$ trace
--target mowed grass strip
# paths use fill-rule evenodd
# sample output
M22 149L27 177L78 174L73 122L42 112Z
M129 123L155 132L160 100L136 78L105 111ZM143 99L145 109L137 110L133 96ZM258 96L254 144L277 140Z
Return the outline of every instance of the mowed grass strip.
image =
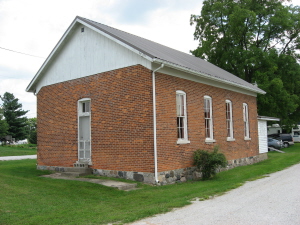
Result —
M49 173L46 171L40 171L36 170L36 160L6 161L0 161L0 224L77 224L92 224L125 223L134 221L142 218L169 211L173 208L180 207L190 204L190 200L197 198L204 199L208 198L209 196L220 195L243 184L244 182L257 179L300 162L300 143L285 149L285 154L274 152L268 153L269 159L253 165L240 167L219 173L215 178L205 181L189 182L171 185L161 186L152 186L139 183L140 189L127 192L91 183L67 180L56 180L39 176Z
M0 157L5 156L14 156L31 155L36 155L37 153L37 152L36 148L29 147L32 145L21 145L19 146L8 146L10 147L4 146L0 146Z

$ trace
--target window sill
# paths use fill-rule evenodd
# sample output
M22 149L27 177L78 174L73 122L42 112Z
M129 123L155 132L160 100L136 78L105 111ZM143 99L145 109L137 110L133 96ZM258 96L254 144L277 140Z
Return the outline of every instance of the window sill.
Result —
M230 142L235 141L235 139L230 137L227 137L227 141Z
M248 141L252 139L248 137L244 137L244 140Z
M178 141L177 139L177 144L188 144L191 142L189 140L185 140L179 139Z
M217 141L214 139L205 139L205 143L213 143Z

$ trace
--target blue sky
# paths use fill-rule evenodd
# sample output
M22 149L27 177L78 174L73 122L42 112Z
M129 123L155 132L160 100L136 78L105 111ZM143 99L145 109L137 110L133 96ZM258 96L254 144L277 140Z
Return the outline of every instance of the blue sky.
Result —
M197 42L193 38L194 27L190 26L189 22L191 14L199 14L202 6L202 0L87 0L0 0L0 95L9 92L13 93L23 105L23 110L30 110L27 115L29 117L36 117L36 97L31 93L24 92L27 86L58 41L77 15L114 27L119 29L151 40L187 53L197 47ZM25 55L2 49L4 48L36 56L36 57ZM300 0L293 0L293 5L300 5Z

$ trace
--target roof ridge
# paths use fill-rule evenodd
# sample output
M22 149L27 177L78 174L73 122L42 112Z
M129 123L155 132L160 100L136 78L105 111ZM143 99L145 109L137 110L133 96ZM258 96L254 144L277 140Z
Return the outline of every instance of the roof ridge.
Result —
M111 28L115 30L122 31L120 32L126 33L130 35L136 36L137 37L142 38L149 41L152 41L146 38L141 37L137 35L124 31L114 27L110 26L107 25L93 20L78 16L78 18L90 21L91 22L102 25L103 26L105 26Z
M118 31L125 33L129 35L136 36L134 37L140 38L153 43L160 45L160 46L168 48L173 50L187 55L194 58L198 58L207 62L209 62L201 58L197 57L193 55L176 49L165 45L151 40L137 35L135 34L130 33L111 26L105 25L107 24L100 23L96 21L79 16L77 16L77 18L89 21L89 22L99 24L99 25L107 27L115 30ZM103 31L107 33L108 33L113 36L115 37L116 36L107 31ZM125 40L119 37L117 37L115 38L121 39L127 43ZM137 48L137 46L131 46L136 48L140 50L142 49ZM156 56L154 56L154 58L159 58ZM102 30L101 27L100 29Z

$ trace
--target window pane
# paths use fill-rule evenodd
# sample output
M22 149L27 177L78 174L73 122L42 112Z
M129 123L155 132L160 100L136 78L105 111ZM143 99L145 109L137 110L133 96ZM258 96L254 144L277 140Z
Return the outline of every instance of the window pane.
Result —
M180 106L181 105L177 104L177 116L180 116Z
M90 141L85 141L85 150L90 150Z
M205 133L206 137L206 138L210 138L210 121L211 120L207 119L205 121L205 129L206 135Z
M181 116L185 116L185 112L184 114L185 109L184 108L185 104L184 99L184 95L180 95L181 99L180 97L181 101Z
M79 151L79 158L82 158L80 159L84 158L84 151Z
M184 117L177 117L177 128L178 138L184 138Z
M91 151L87 150L85 152L85 156L86 160L88 158L90 158L90 152Z
M180 114L180 105L179 101L180 103L179 96L177 93L176 98L176 104L177 116L181 115Z
M227 137L230 137L231 136L230 129L230 120L227 120Z
M90 102L86 102L85 105L86 105L85 108L86 112L90 112Z
M88 112L90 112L90 102L83 102L81 103L82 105L82 111L83 113Z
M81 141L80 140L79 147L80 150L84 149L84 143L85 142Z
M184 127L182 127L181 130L181 138L184 139L185 138L184 131Z

